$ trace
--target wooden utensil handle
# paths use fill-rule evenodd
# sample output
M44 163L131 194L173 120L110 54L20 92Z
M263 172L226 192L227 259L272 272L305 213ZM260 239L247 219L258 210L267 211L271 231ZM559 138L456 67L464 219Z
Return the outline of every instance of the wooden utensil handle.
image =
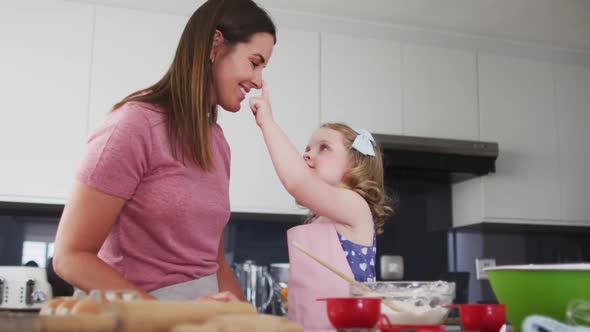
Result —
M358 287L362 290L366 292L374 292L369 287L353 279L347 275L337 269L317 256L303 248L299 243L295 241L291 241L291 244L297 249L320 264L345 280L354 285ZM382 300L382 303L394 311L399 312L402 310L391 302L386 300Z
M291 241L291 244L300 251L325 267L342 278L343 279L365 291L371 291L371 289L365 285L364 285L353 279L347 275L337 269L317 256L308 251L304 248L296 241Z

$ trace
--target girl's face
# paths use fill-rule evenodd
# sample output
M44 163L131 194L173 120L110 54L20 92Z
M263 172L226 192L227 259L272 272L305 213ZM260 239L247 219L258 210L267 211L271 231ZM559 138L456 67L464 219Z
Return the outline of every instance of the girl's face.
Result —
M327 128L320 128L314 132L305 150L303 157L309 168L318 176L327 183L335 186L339 186L344 175L348 171L350 162L349 151L344 144L344 138L342 134L335 130Z
M212 50L210 55L212 76L212 86L209 87L211 102L220 106L228 111L235 112L240 111L240 104L244 99L246 95L252 88L259 89L262 87L262 71L270 59L274 44L273 36L269 33L256 33L252 35L249 42L245 43L238 43L232 46L223 42L223 35L218 31L215 32Z

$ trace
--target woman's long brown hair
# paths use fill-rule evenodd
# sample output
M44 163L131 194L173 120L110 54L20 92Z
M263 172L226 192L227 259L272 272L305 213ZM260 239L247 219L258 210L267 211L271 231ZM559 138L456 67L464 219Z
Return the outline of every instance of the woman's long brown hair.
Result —
M357 134L351 127L345 124L337 123L326 123L321 125L321 128L326 128L334 130L342 134L345 147L349 150L350 160L350 169L344 175L342 181L342 185L360 195L368 204L373 217L375 228L377 234L382 234L384 225L387 218L394 212L390 198L385 193L383 164L381 152L379 146L374 146L375 156L367 156L352 148L352 145ZM307 219L306 223L310 222L318 216L312 213Z
M209 147L209 129L217 120L217 107L209 101L208 90L211 81L209 56L215 30L220 30L224 37L224 42L231 46L241 42L248 42L253 34L260 32L271 33L276 44L276 29L269 15L251 0L209 0L194 12L187 23L180 39L172 64L164 76L152 86L132 93L113 106L113 112L127 102L145 102L159 105L166 113L167 128L172 150L176 159L189 158L203 169L209 171L214 167Z

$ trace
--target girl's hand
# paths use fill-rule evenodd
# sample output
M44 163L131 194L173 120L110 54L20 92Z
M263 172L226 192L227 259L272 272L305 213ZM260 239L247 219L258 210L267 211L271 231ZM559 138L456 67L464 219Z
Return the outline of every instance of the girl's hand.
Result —
M257 125L262 128L264 124L273 121L268 88L265 82L263 80L262 89L262 95L259 97L251 97L249 101L251 109L255 117Z
M240 302L240 300L232 293L228 291L218 293L214 294L210 294L202 296L196 299L196 301L208 301L229 302Z

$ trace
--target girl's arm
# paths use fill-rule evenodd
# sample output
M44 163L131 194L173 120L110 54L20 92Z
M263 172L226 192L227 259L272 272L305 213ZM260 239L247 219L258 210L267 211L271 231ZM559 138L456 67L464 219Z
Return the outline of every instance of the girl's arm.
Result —
M96 256L125 203L124 199L100 192L80 182L76 182L69 200L64 209L57 231L53 261L54 270L60 277L74 286L86 291L94 289L107 290L127 289L137 291L144 299L153 299L155 298L130 282Z
M325 182L313 174L300 154L283 131L273 119L268 90L263 84L262 97L252 97L249 101L258 125L261 129L275 170L286 190L294 197L296 201L317 214L344 224L354 225L364 221L371 216L369 206L361 196L349 189L335 187Z

